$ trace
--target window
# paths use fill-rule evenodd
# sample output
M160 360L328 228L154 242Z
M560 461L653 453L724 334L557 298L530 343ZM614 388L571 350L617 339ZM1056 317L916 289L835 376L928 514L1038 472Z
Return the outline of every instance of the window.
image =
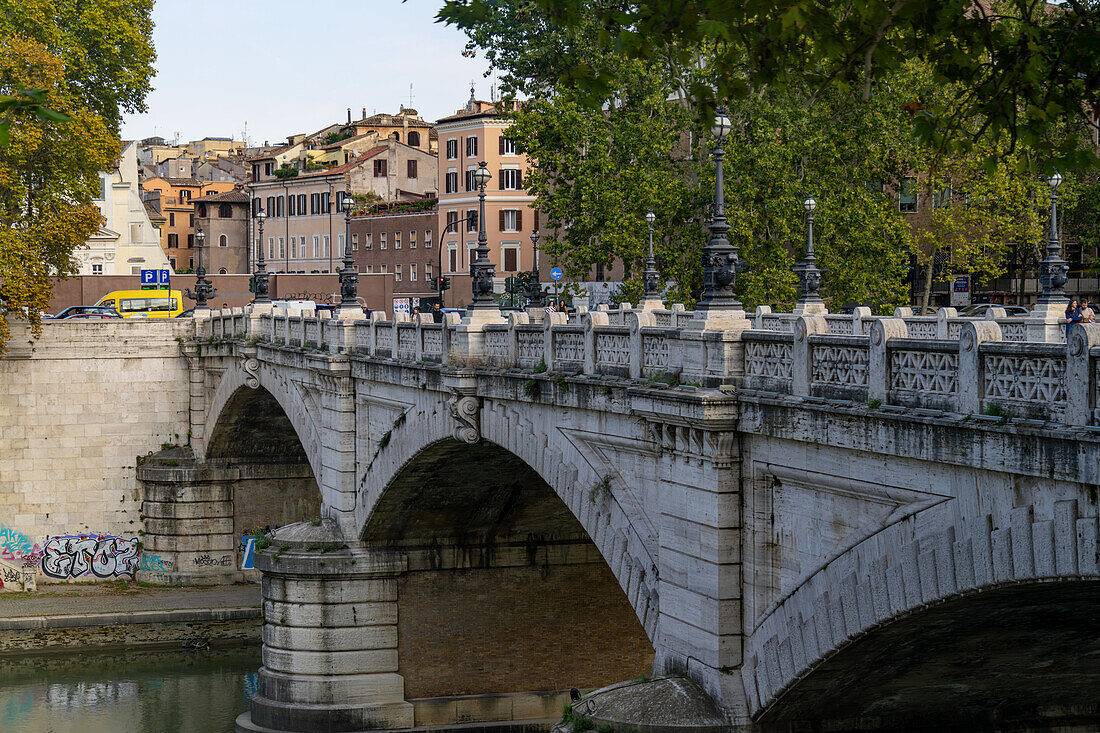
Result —
M395 265L394 271L395 277L395 282L402 282L402 265L399 263Z
M466 137L466 157L475 157L478 153L478 138L475 136Z
M275 238L270 235L268 243L268 259L275 259Z
M227 274L227 269L225 268L220 268L218 274L223 275Z
M433 274L433 267L431 262L427 262L429 263L425 263L424 270L424 276L426 281L431 281Z
M175 226L175 212L170 212L169 215L169 226Z
M351 238L351 247L352 251L358 251L358 233L352 233Z
M341 233L337 235L337 246L336 257L344 257L345 241L345 235Z
M286 259L286 245L284 237L280 236L278 239L279 249L279 259Z
M223 234L219 236L219 247L228 247L228 240L227 235Z
M387 264L381 264L379 268L379 272L382 273L387 273L388 269L387 270L388 266Z
M130 238L131 242L141 242L143 238L143 232L141 222L134 222L130 224Z
M373 246L373 234L369 232L365 234L364 249L370 250Z
M518 247L503 247L503 270L507 272L516 272L518 269Z
M190 214L189 215L189 226L193 227L194 225L194 214L192 213Z
M232 207L228 204L220 204L219 207L219 218L232 218ZM203 215L205 216L205 204L203 207L204 211Z
M330 247L330 236L326 234L322 236L322 249L321 256L326 257L330 256L331 252Z
M260 209L261 203L260 198L253 198L251 201L251 211L253 218L257 215Z
M194 268L194 258L190 256L189 261L189 268L193 270Z
M313 258L319 258L320 239L319 235L314 234L312 238L312 254Z
M174 271L176 268L176 259L174 258L170 258L169 263L170 261L170 266Z
M383 159L381 160L375 160L373 163L374 177L387 177L387 160Z
M292 195L288 197L287 206L287 213L288 217L296 215L296 208L297 196Z
M325 192L321 194L321 199L322 213L326 214L331 213L331 200L329 192Z
M457 171L451 171L446 174L445 183L445 193L454 193L458 191L457 178Z
M475 210L467 210L467 232L474 232L478 231L478 210L474 209Z
M475 183L473 174L475 169L470 167L465 173L465 190L468 192L477 190Z
M206 204L199 204L199 215L202 219L207 217L207 209Z
M950 204L952 196L952 191L950 186L938 191L933 192L932 201L932 205L934 209L941 208L947 208Z
M274 162L269 162L264 164L264 173L267 177L273 175L274 166Z
M499 222L501 232L516 232L522 230L522 212L518 210L505 209L500 211Z
M342 191L338 191L336 195L336 207L338 213L343 211L342 205L346 194Z
M387 250L387 233L381 231L380 236L380 250Z
M289 237L288 250L290 259L297 259L297 237L293 235Z
M457 159L457 139L448 139L446 142L446 156L448 160L453 160Z
M168 236L168 248L178 248L178 234L174 233L170 233Z
M432 248L433 244L432 230L425 230L424 235L424 248Z
M397 231L398 232L394 232L394 249L401 249L402 239L401 232Z
M410 263L409 268L409 277L410 281L417 281L417 265L414 263Z
M499 184L500 190L518 190L522 188L522 175L520 170L516 169L503 169L499 171Z
M194 247L194 234L188 234L187 237L187 248L190 248L189 249Z
M92 275L103 275L103 264L93 264L91 267ZM175 267L173 261L173 269Z
M310 196L310 214L315 215L319 213L320 205L320 195L317 193L311 193Z
M915 191L915 183L913 178L904 178L901 182L899 193L899 211L906 213L916 212L918 208L918 204L917 195Z
M273 216L275 209L275 198L272 196L268 196L267 201L266 212L268 216Z
M449 232L453 231L457 231L457 223L459 219L458 211L447 211L446 226L445 231Z
M457 246L453 244L449 244L449 272L457 272Z
M366 267L366 272L369 273L373 273L373 265L369 264Z
M307 197L305 193L297 195L298 201L297 209L299 217L306 215Z
M407 144L414 147L418 147L420 144L420 136L419 132L413 131L409 131L407 138ZM414 175L409 177L415 177Z
M516 146L516 142L513 140L502 136L499 140L499 153L502 155L513 155L517 154Z
M181 189L179 198L181 203L188 202L191 198L191 191L187 189Z
M254 182L258 181L259 177L259 168L260 170L259 164L253 164L251 168L252 168L252 181Z
M407 178L412 179L417 179L417 160L407 160Z
M410 230L408 240L409 248L416 248L417 245L416 234L415 230Z

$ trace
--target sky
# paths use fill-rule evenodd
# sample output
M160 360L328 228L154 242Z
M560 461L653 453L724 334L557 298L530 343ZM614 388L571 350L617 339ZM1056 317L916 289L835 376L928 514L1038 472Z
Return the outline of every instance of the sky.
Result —
M146 101L148 112L123 117L122 138L137 139L153 136L184 142L209 136L242 139L244 130L253 145L284 140L290 134L313 132L335 122L346 122L348 106L354 119L377 112L396 113L402 104L413 107L429 122L454 113L469 99L470 81L474 81L478 98L489 99L492 79L483 77L488 66L484 59L462 57L466 36L460 31L433 21L443 0L369 0L292 2L284 0L156 0L153 12L156 75Z

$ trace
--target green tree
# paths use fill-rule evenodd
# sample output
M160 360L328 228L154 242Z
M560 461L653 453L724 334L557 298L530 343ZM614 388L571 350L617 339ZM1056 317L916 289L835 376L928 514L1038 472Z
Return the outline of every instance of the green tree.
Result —
M26 0L18 3L4 2L0 18L0 100L16 100L3 108L7 143L0 147L0 323L0 348L10 336L5 314L28 314L37 333L40 312L48 308L52 278L73 273L72 252L97 230L103 218L92 202L100 193L99 171L110 170L119 154L118 127L121 111L140 111L152 71L153 50L149 43L151 2L114 0L96 3Z

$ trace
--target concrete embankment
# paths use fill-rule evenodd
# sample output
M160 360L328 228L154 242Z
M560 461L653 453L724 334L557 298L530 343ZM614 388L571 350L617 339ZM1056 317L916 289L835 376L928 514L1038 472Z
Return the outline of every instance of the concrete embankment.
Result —
M42 592L0 594L0 655L125 647L164 648L201 645L220 646L259 643L261 626L260 591L256 584L193 588L187 587L165 588L140 587L129 583L47 586Z

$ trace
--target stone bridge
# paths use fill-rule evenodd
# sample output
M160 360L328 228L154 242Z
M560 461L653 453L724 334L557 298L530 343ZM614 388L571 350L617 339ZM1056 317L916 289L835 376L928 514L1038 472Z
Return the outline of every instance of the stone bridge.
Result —
M188 376L190 464L155 456L137 471L145 495L147 546L159 550L172 569L145 575L165 582L234 575L234 569L196 563L237 546L227 501L285 505L290 495L304 511L255 557L263 576L265 620L260 692L238 730L335 731L553 719L568 687L591 688L647 674L688 676L710 695L728 726L750 730L900 727L1088 726L1099 719L1098 538L1100 324L1074 325L1068 344L1025 339L1057 332L1020 319L915 318L904 310L889 317L629 309L565 315L537 312L444 322L375 313L369 321L267 312L258 307L197 317L180 345Z

